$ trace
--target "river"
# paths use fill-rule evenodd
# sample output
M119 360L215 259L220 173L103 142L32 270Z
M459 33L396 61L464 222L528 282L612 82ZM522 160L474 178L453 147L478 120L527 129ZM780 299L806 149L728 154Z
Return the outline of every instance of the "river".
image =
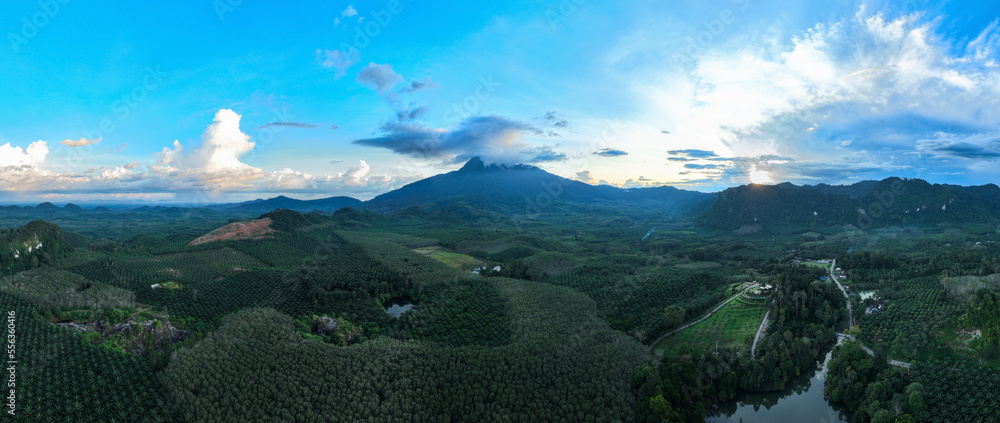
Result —
M831 403L824 398L824 383L827 370L827 364L831 358L832 351L827 351L821 369L814 368L809 372L804 372L789 383L789 388L783 391L760 393L749 393L745 392L738 394L734 400L724 404L715 410L714 416L707 417L709 422L742 422L746 423L763 422L817 422L828 423L849 421L849 414L841 405Z

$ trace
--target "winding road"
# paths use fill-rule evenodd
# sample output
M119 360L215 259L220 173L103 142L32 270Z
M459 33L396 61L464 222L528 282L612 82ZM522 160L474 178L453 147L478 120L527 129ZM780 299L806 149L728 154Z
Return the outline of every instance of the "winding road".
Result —
M846 303L847 309L849 313L849 327L853 327L855 324L854 317L850 300L849 296L846 290L840 282L835 274L836 259L831 260L830 272L830 276L842 292L846 299Z
M848 295L845 288L841 285L835 274L836 261L835 259L831 261L830 274L834 281L842 292L847 300L846 303L849 314L849 327L853 327L855 322L849 296ZM867 347L861 342L856 340L853 336L843 333L839 333L836 335L859 343L864 351L870 356L874 356L874 351ZM888 361L890 365L906 368L910 368L911 363L889 359Z

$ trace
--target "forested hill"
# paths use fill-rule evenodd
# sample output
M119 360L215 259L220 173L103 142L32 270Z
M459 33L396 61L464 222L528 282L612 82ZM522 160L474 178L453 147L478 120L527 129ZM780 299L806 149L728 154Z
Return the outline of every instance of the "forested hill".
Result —
M245 213L257 213L266 212L276 209L284 209L293 210L301 212L309 212L315 210L333 212L344 207L356 207L360 205L362 201L349 197L340 196L311 200L300 200L282 196L269 199L260 199L237 204L227 204L210 207L210 208L227 212Z
M816 226L851 224L863 229L888 226L921 225L955 222L993 222L1000 219L1000 187L994 184L969 187L934 184L918 179L889 178L878 182L866 181L854 185L838 187L829 185L809 186L796 186L788 183L770 186L753 184L728 189L720 193L716 202L698 217L697 222L704 227L721 230L734 230L746 225L779 226L783 225Z
M624 207L642 207L665 214L681 214L713 197L715 195L683 190L667 186L644 188L623 189L611 186L595 186L561 177L536 167L527 165L506 166L495 164L488 165L478 158L473 158L459 170L435 176L409 184L401 188L378 196L364 204L364 208L377 212L402 210L412 206L421 206L458 199L465 199L483 208L505 214L530 213L539 212L553 204L570 204L591 206Z
M10 274L18 271L50 264L55 258L72 249L66 241L61 228L57 225L41 220L34 220L21 227L0 229L0 274Z

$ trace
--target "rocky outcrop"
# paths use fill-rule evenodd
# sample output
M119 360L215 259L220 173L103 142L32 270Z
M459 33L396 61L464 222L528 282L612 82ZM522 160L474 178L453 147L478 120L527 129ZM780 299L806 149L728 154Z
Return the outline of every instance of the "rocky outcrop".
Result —
M105 319L85 323L65 322L56 323L57 326L80 331L85 333L92 332L99 333L101 338L120 337L125 339L125 351L135 355L144 355L149 352L153 352L163 350L166 344L181 342L195 331L179 329L167 322L163 324L156 320L137 322L133 316L125 321L117 323L108 323Z

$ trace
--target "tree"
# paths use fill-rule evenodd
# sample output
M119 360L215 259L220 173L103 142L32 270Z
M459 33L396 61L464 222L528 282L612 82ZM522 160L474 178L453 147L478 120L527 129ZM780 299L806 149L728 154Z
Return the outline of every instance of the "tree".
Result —
M890 410L882 409L875 413L872 419L872 423L893 423L894 417L893 413Z
M650 398L649 405L654 415L658 417L662 420L672 420L676 419L676 414L671 405L662 395L655 396L657 397Z
M664 316L666 317L668 326L670 327L674 327L678 325L684 321L685 311L683 307L676 305L667 306L664 312Z
M918 390L913 390L909 395L908 400L908 404L910 409L913 413L918 415L922 410L924 406L924 402L922 393Z

